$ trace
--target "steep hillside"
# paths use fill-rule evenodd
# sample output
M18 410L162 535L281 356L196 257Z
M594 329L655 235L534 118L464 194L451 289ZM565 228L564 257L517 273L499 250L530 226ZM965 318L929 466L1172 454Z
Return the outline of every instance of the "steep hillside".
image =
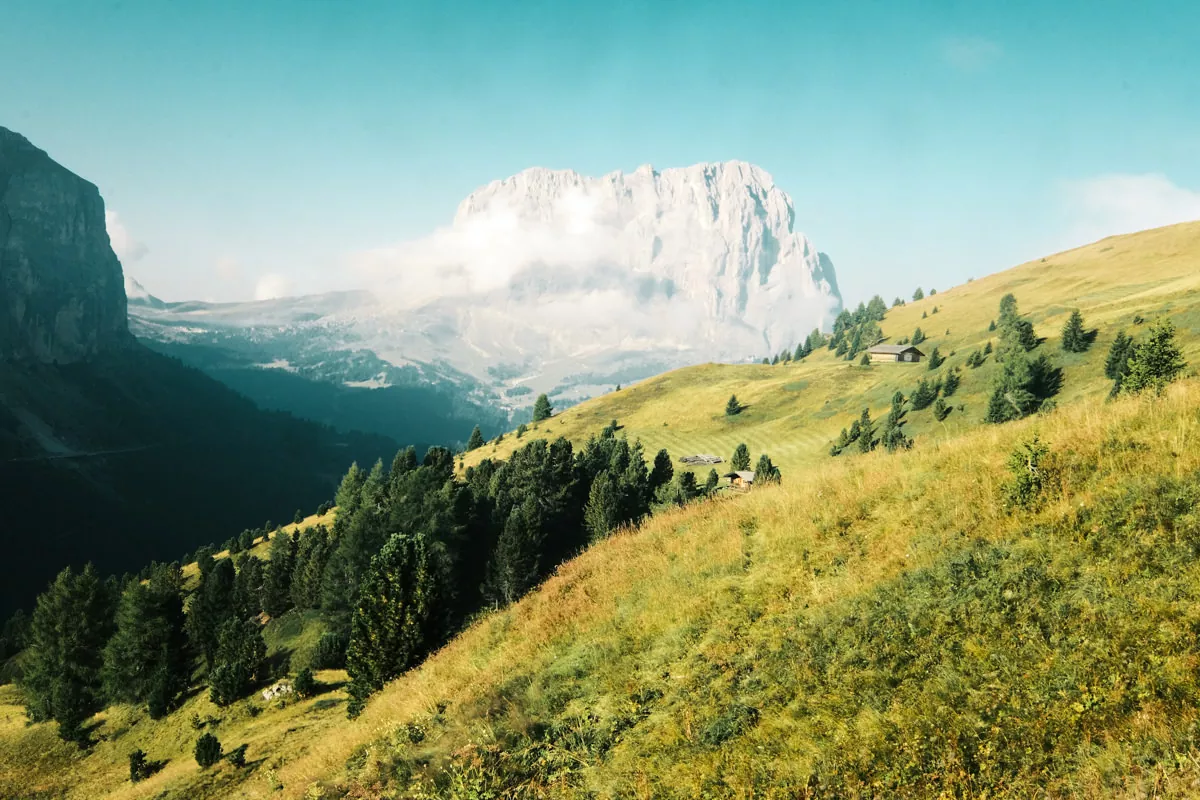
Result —
M640 438L651 453L665 446L673 456L708 452L727 459L739 442L746 442L753 454L768 452L787 478L828 461L829 443L869 405L874 419L885 415L895 390L910 394L922 378L935 379L961 366L962 386L950 401L954 409L944 422L936 422L930 410L909 412L906 431L919 442L951 437L981 422L996 369L993 358L977 369L962 367L969 354L998 336L988 330L1004 294L1015 293L1022 314L1033 321L1037 335L1047 340L1038 350L1050 353L1064 372L1063 389L1055 401L1060 404L1107 393L1112 383L1104 377L1104 359L1114 336L1121 330L1137 335L1136 318L1171 317L1178 327L1181 344L1191 356L1200 350L1200 223L1189 223L1110 239L1013 268L889 310L880 327L892 343L920 327L929 338L920 348L929 354L935 346L948 361L934 373L925 365L884 364L865 368L822 350L800 363L773 365L707 365L682 369L626 387L567 410L537 427L528 436L567 437L577 444L616 418L629 438ZM1058 351L1060 332L1072 309L1082 310L1087 326L1098 330L1098 337L1087 354L1065 354ZM484 458L501 458L525 442L508 433L498 445L493 442L465 456L468 467ZM749 407L731 418L723 412L731 393Z
M356 722L345 720L341 673L321 673L328 688L312 700L288 703L244 701L222 711L198 695L165 721L151 721L140 711L117 706L99 717L94 751L86 755L56 740L51 725L25 726L13 687L0 689L0 792L30 797L678 797L1031 796L1111 797L1180 796L1200 790L1195 633L1200 533L1193 509L1200 497L1200 384L1188 381L1160 399L1086 400L1045 417L984 429L896 457L878 453L844 460L802 481L670 512L594 547L514 607L491 614L382 693ZM1036 434L1048 445L1043 488L1030 509L1005 507L1008 454ZM190 754L197 732L188 720L210 718L226 747L249 743L248 767L198 770ZM127 783L126 754L137 746L164 765L140 785Z

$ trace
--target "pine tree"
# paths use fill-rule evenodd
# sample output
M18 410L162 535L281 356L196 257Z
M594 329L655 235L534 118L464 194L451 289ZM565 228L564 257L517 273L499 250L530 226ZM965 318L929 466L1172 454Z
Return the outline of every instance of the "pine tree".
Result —
M211 733L204 733L197 742L194 751L194 756L197 763L202 769L207 769L220 761L222 753L222 747L218 738Z
M886 302L878 295L874 295L866 306L866 313L867 319L875 321L883 321L886 315L887 309Z
M518 427L515 434L518 439L522 437L526 433L528 429L527 425L525 423L521 423Z
M122 594L116 616L116 630L104 649L102 677L106 697L113 702L146 703L152 718L158 719L165 715L188 687L191 669L183 606L182 575L178 565L156 565L152 566L149 582L132 581Z
M690 471L684 471L679 474L677 478L675 490L673 494L673 501L676 505L681 506L685 505L699 496L700 491L698 487L694 472Z
M911 338L911 342L913 346L919 345L926 340L926 336L919 326L917 327L914 332Z
M1151 327L1146 341L1135 345L1131 356L1128 361L1128 370L1121 380L1119 390L1130 393L1152 391L1161 395L1168 384L1176 380L1186 367L1181 351L1175 341L1175 327L1168 318Z
M264 573L263 562L255 556L247 555L237 560L232 599L233 613L239 620L258 616L262 610L262 602Z
M446 587L441 554L423 535L395 534L387 543L373 561L364 581L358 604L353 615L347 665L350 677L348 713L353 718L359 714L371 694L414 665L439 643L444 624L443 594Z
M1090 347L1090 339L1084 328L1084 321L1080 312L1077 308L1071 314L1062 331L1061 347L1066 352L1077 353L1084 352Z
M663 487L667 486L673 478L674 471L668 451L661 448L656 455L648 478L649 490L653 496L658 496Z
M719 485L719 475L715 469L710 469L705 481L704 490L704 494L711 496L717 489Z
M351 466L342 480L335 497L335 502L339 511L339 516L350 516L358 506L362 486L365 481L366 476L355 461Z
M874 427L870 416L869 409L864 408L861 416L858 422L859 427L858 448L860 452L865 453L872 451L876 447L876 442L874 438Z
M913 301L919 301L924 299L924 293L921 288L918 287L915 291L913 295Z
M215 666L209 675L210 699L219 706L227 706L248 694L253 687L255 680L262 677L264 669L267 650L259 624L253 620L228 619L222 625L219 632L219 644L215 660Z
M922 379L915 390L911 393L910 403L913 410L922 410L929 407L936 399L938 395L938 390L935 385L924 379Z
M152 773L146 754L139 748L129 753L129 766L130 782L136 783L149 777Z
M931 371L938 369L943 364L945 360L940 354L939 348L935 346L930 353L927 364L927 369Z
M203 578L193 595L188 606L186 626L192 645L204 658L207 667L211 672L216 654L220 626L233 615L233 590L235 582L234 564L226 558L217 561L209 575Z
M297 554L292 576L291 591L293 606L304 609L314 609L320 607L323 577L331 552L331 547L327 529L322 524L305 531L297 544Z
M780 482L781 478L780 470L773 464L769 456L763 452L758 461L755 470L754 482L756 486Z
M313 696L316 692L317 684L312 668L305 666L297 675L293 684L293 688L298 695L303 698L307 698Z
M936 420L940 422L946 419L950 413L951 409L949 405L940 396L934 403L932 409L933 414Z
M749 471L751 458L746 443L741 443L736 447L731 460L731 466L734 471Z
M983 356L987 356L992 354L993 350L993 346L990 340L984 344L986 345L983 350Z
M735 395L731 395L725 408L725 416L734 416L741 413L743 407L737 399Z
M1118 383L1128 371L1128 363L1134 349L1134 341L1121 330L1117 335L1111 347L1105 363L1105 373L1106 377Z
M466 446L467 451L472 451L483 446L485 442L478 424L473 429Z
M777 354L773 356L770 362L771 365L777 365L779 362L779 355Z
M871 366L871 359L868 353L864 352L860 361L860 366Z
M539 395L535 402L533 410L533 421L536 423L550 418L553 414L553 408L546 394Z
M584 515L586 527L593 542L598 541L606 536L620 524L620 511L616 485L606 469L592 483Z
M28 716L35 722L53 720L59 723L58 733L62 739L84 744L86 736L82 730L83 723L102 707L102 655L104 646L113 628L114 589L102 582L89 563L78 575L69 568L62 571L37 600L30 627L29 645L23 666L22 682Z
M957 391L960 385L961 380L958 372L958 368L954 368L948 372L943 381L941 394L945 397L953 396Z
M518 599L537 583L541 575L541 560L545 537L541 525L541 516L536 498L528 497L510 511L504 523L489 565L483 594L494 605L501 606L510 604Z
M287 532L281 531L272 538L270 548L270 558L266 566L262 584L262 609L272 617L281 616L292 607L291 588L292 575L295 565L296 543L294 537ZM364 484L363 503L368 502L367 491L371 488L369 484Z

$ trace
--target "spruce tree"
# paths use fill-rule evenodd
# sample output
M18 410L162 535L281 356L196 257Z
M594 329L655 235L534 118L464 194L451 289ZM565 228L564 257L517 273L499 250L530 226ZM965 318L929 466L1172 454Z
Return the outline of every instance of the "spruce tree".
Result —
M295 565L296 543L294 537L287 532L281 531L272 538L270 548L270 558L266 566L262 584L262 609L272 617L279 617L292 607L291 588L292 575Z
M1181 351L1175 341L1175 327L1168 318L1151 327L1146 341L1135 345L1128 362L1128 372L1121 378L1120 391L1134 393L1149 391L1161 394L1170 383L1176 380L1187 366Z
M513 506L505 520L489 565L484 591L485 597L496 606L508 605L518 599L537 583L540 577L544 535L541 524L541 515L537 500L532 497L528 497L518 505Z
M938 390L935 385L923 378L910 396L910 403L913 410L922 410L929 407L936 399L938 395Z
M677 478L675 490L673 494L673 501L676 505L681 506L685 505L699 496L700 491L698 487L694 472L690 471L684 471L679 474Z
M113 629L114 589L102 582L90 564L77 574L69 568L63 570L37 600L30 627L29 645L23 666L22 684L27 714L34 722L52 720L59 722L58 733L63 740L85 744L86 738L81 726L103 706L102 655L104 646Z
M924 297L924 293L919 286L915 291L913 295L913 301L921 301Z
M201 769L207 769L220 761L222 753L222 747L218 738L211 733L204 733L197 742L194 751L194 758Z
M218 632L221 625L233 615L233 590L235 582L234 566L229 558L218 560L209 574L201 580L188 605L186 626L192 646L203 656L208 669L212 670L218 643Z
M219 644L215 660L215 665L209 676L210 698L218 706L227 706L247 695L253 687L255 681L263 676L267 651L259 624L253 620L240 620L231 618L225 621L219 630Z
M355 461L350 467L340 484L335 497L335 502L339 511L339 516L344 515L348 516L353 513L359 503L361 489L366 477L365 473L361 470Z
M1118 383L1128 371L1128 363L1134 349L1134 340L1122 331L1117 334L1111 347L1105 363L1105 373L1106 377Z
M549 400L547 395L544 393L539 395L535 402L533 409L533 421L536 423L550 418L553 414L553 408Z
M942 395L945 397L953 396L957 391L960 385L961 380L959 375L958 368L949 370L942 383Z
M771 483L779 483L781 479L781 474L779 469L772 462L769 456L764 452L760 457L756 466L754 479L755 485L763 485Z
M946 419L950 413L951 409L949 405L940 396L934 403L932 409L933 414L936 420L940 422Z
M1078 353L1086 351L1090 345L1090 340L1084 328L1084 321L1080 312L1077 308L1071 314L1062 331L1061 347L1066 352Z
M945 360L941 355L938 347L935 346L930 353L927 364L927 369L931 371L938 369L943 364Z
M746 443L741 443L736 447L731 460L731 466L734 471L749 471L751 458Z
M476 425L472 431L466 446L467 451L471 451L483 446L485 442L480 429L479 425Z
M731 395L725 408L725 416L734 416L738 414L742 411L742 406L735 396L737 395Z
M353 718L360 713L369 695L414 665L439 643L444 626L443 594L446 588L440 552L423 535L395 534L387 543L373 561L367 574L352 621L347 667L350 677L348 713Z
M657 497L663 487L668 485L673 477L674 471L670 456L666 449L660 449L656 455L649 476L649 489L652 495Z
M860 452L865 453L872 451L876 447L876 442L874 438L874 427L870 416L869 409L864 408L861 416L858 422L859 429L858 448Z
M919 345L926 340L926 336L920 327L917 327L914 332L911 338L911 342L913 346Z
M297 554L292 576L291 591L293 605L298 608L307 609L319 608L321 603L322 583L331 548L327 529L322 524L305 531L297 544Z
M263 562L255 556L247 555L238 560L236 566L236 575L234 580L232 604L234 616L240 619L256 618L262 610L262 600L264 573Z
M159 565L155 564L147 582L134 581L127 586L121 597L116 616L116 630L104 648L102 674L105 694L111 702L146 703L151 717L157 719L165 715L188 687L191 669L183 606L182 574L177 564Z
M705 495L712 495L717 490L719 483L719 475L715 469L710 469L705 481L704 490Z
M592 483L584 513L585 525L593 542L597 541L605 537L618 526L621 520L617 488L610 474L605 470L600 473Z

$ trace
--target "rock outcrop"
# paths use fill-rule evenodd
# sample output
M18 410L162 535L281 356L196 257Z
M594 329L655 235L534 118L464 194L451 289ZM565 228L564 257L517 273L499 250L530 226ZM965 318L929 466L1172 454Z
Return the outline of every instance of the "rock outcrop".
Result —
M0 359L68 363L85 360L105 350L128 345L127 306L121 265L111 246L106 228L104 204L97 187L62 167L20 135L0 126Z

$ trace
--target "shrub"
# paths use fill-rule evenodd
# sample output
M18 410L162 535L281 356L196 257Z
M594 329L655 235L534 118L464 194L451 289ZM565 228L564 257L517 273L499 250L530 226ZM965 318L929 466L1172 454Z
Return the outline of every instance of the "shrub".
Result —
M146 756L145 752L140 749L136 749L129 754L129 767L130 781L136 783L148 777L152 774L152 770Z
M213 766L221 759L222 747L217 737L210 733L206 733L197 740L194 753L197 764L203 769Z
M1016 508L1030 510L1040 504L1047 479L1045 463L1050 449L1040 442L1036 434L1033 439L1022 443L1009 457L1007 465L1011 478L1002 488L1005 505L1009 510Z

